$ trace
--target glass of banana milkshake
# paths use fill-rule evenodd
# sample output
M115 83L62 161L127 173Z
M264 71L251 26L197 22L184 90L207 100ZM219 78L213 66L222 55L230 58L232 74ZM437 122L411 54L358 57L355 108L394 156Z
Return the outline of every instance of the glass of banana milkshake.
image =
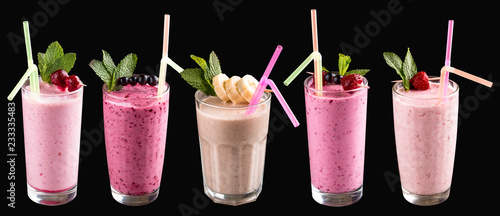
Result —
M204 190L206 195L216 203L236 206L255 201L262 190L264 165L269 121L271 94L265 89L268 84L296 128L299 124L274 82L267 78L282 48L279 44L259 83L253 76L248 74L242 77L236 76L229 77L221 71L219 59L212 50L208 61L194 55L190 56L201 68L187 68L179 74L189 84L198 90L195 94L196 113L201 155Z
M213 78L213 84L218 96L208 96L200 91L195 92L197 121L200 145L205 193L215 202L235 206L255 201L262 189L264 164L269 120L271 93L264 93L259 104L253 105L258 109L253 113L249 115L244 114L250 106L248 102L251 98L257 82L252 76L247 75L242 78L235 76L228 78L224 73Z

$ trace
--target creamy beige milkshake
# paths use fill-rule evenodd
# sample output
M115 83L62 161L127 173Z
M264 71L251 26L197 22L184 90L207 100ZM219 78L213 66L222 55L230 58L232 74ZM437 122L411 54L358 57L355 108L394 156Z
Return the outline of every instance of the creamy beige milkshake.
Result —
M250 202L256 200L262 188L263 174L270 108L270 100L271 96L269 93L265 93L260 103L256 105L258 108L255 112L249 115L244 115L248 107L248 103L235 103L222 101L219 97L207 96L200 91L195 92L197 120L204 180L205 192L214 202L232 205L238 205Z

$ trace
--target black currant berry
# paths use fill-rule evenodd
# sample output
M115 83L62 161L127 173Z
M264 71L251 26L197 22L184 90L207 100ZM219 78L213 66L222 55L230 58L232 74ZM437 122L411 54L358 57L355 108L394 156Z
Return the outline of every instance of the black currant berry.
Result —
M337 84L341 84L341 80L343 76L339 75L335 75L333 79L333 83Z
M141 74L137 79L137 83L139 83L141 85L146 85L147 83L147 75L143 74Z
M137 83L137 77L133 76L129 78L128 79L128 83L133 86L135 86Z
M324 83L333 83L333 80L335 76L335 74L331 72L329 72L325 74L324 77Z
M126 77L122 77L118 79L117 84L121 85L122 86L127 86L125 85L129 84L128 82L128 78Z
M147 79L147 83L151 86L156 86L158 83L158 77L153 75L151 77L150 75Z

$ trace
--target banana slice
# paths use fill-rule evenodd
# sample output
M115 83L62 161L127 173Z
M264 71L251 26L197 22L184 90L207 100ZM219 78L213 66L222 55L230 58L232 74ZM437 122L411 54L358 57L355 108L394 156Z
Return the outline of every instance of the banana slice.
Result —
M226 91L226 93L230 100L234 103L246 103L247 101L242 97L238 91L237 84L237 82L241 80L242 79L238 76L232 76L232 77L225 81L224 83L224 87Z
M236 84L237 89L240 94L244 99L245 101L249 103L250 102L255 91L257 87L259 82L251 75L247 74L248 75L243 76Z
M229 103L230 99L227 94L224 86L224 82L230 78L226 75L222 73L221 73L214 77L213 78L212 83L214 87L214 90L217 96L222 100Z

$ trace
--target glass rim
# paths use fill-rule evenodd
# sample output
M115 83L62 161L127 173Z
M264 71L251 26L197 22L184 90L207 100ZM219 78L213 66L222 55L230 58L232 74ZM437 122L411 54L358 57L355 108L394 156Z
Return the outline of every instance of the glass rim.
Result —
M313 75L311 75L304 80L303 84L306 89L317 92L330 93L339 93L339 92L343 93L356 92L364 89L368 90L369 89L360 87L355 89L349 90L340 91L332 90L328 90L322 89L324 90L318 90L313 87L309 86L308 84L313 77ZM367 86L368 84L368 80L367 78L363 76L363 84ZM332 72L337 72L335 71L330 71ZM336 74L338 73L334 73Z
M402 82L398 82L393 85L392 90L393 94L398 95L396 96L401 97L407 99L428 100L432 100L441 99L444 97L440 97L436 96L436 97L425 98L411 97L404 95L400 93L396 90L397 86L401 86L401 88L403 84ZM451 86L455 88L453 92L448 94L445 98L453 97L454 95L458 94L459 90L459 85L455 82L453 80L449 79L449 84L451 84ZM440 79L435 79L437 80L431 80L428 82L439 83ZM435 76L429 76L429 78L439 78L441 77Z
M216 105L204 102L198 95L202 94L208 97L210 97L207 95L199 90L197 90L194 95L197 102L198 102L201 104L211 107L225 109L246 109L252 107L257 107L263 104L264 104L268 103L271 99L272 94L268 92L264 92L263 96L264 95L266 95L266 96L265 100L260 102L257 104L251 106L247 105L248 106L234 107L229 107Z
M28 78L21 88L22 92L29 92L29 94L40 95L38 96L49 97L58 97L71 95L81 93L79 92L83 92L84 85L81 86L81 87L74 91L70 91L62 93L52 94L54 93L38 93L32 92L32 91L27 89L27 85L28 87L30 82Z
M151 99L156 99L164 96L168 93L170 89L170 86L166 81L165 84L166 87L163 93L159 95L151 96L147 97L135 98L129 98L119 97L114 95L107 91L108 89L106 83L103 84L102 89L103 93L108 96L118 100L134 100ZM141 84L137 84L135 85L139 85Z

